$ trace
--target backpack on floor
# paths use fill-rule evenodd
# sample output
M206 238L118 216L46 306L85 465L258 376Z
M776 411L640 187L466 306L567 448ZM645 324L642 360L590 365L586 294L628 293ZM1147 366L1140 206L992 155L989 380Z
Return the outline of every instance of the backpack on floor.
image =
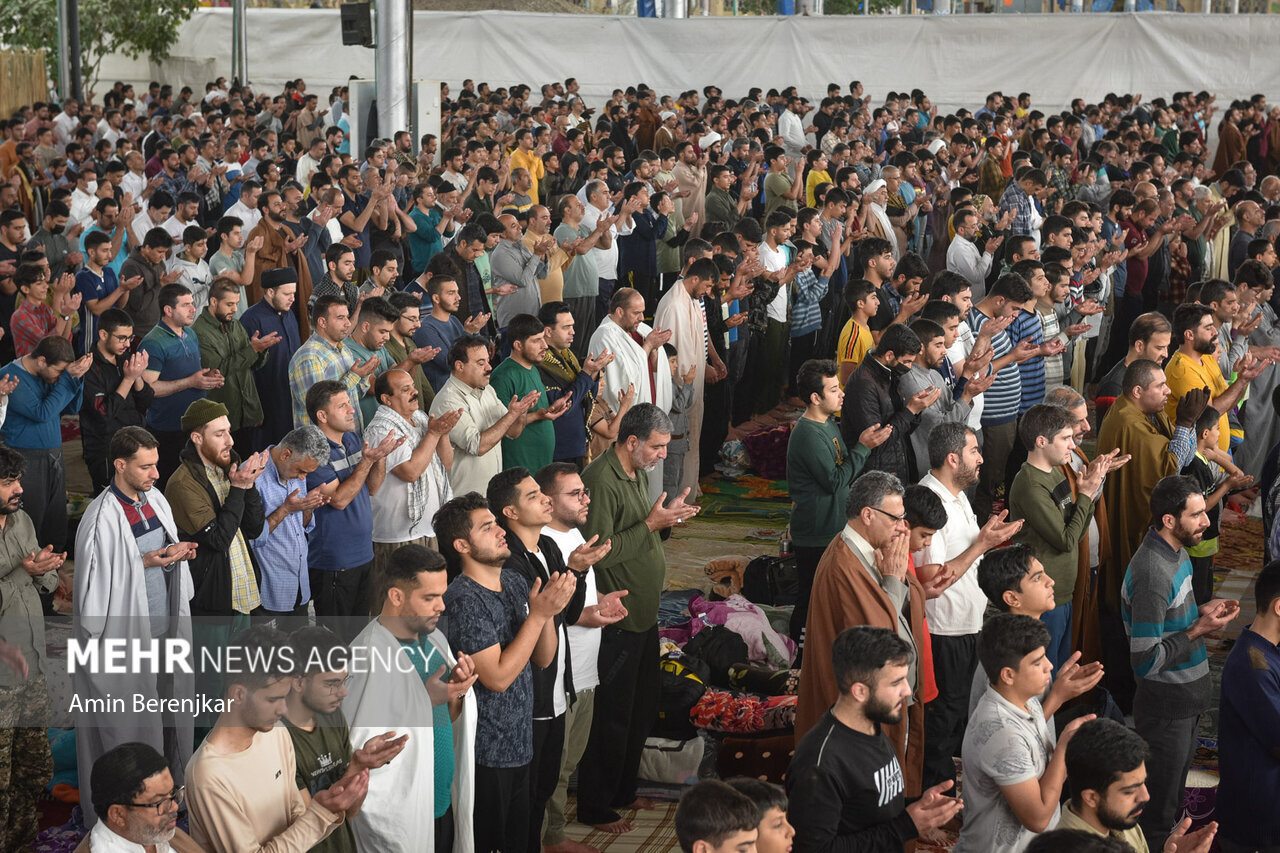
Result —
M706 692L706 683L693 668L680 661L665 659L659 662L660 669L658 717L652 729L652 735L656 738L683 740L696 737L697 731L690 718L690 712Z
M799 582L795 557L791 555L783 557L764 555L752 560L743 571L742 596L753 603L774 606L790 606L795 604L799 593Z

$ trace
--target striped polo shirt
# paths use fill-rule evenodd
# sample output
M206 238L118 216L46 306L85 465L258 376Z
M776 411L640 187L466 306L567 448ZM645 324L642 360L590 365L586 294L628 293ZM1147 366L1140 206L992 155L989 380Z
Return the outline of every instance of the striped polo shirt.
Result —
M1018 367L1021 380L1021 390L1018 414L1023 414L1033 406L1043 402L1045 395L1046 377L1045 360L1044 356L1038 355L1020 363ZM1038 346L1044 343L1043 327L1035 311L1019 310L1008 330L1014 344L1029 338Z
M1021 375L1017 364L1009 364L997 373L996 378L990 387L983 395L984 406L981 422L983 427L997 426L1013 422L1017 418L1021 396ZM991 337L995 360L1007 355L1013 350L1015 342L1007 329ZM969 310L967 321L975 336L990 318L975 306Z

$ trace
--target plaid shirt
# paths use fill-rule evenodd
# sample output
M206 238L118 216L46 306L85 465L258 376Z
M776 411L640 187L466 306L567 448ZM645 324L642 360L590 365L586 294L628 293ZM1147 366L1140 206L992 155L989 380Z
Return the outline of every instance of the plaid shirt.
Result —
M237 530L229 551L229 559L232 578L232 593L231 600L232 608L238 612L248 614L262 604L247 546L241 530ZM220 502L225 503L229 494L231 484L227 475L221 468L204 463L205 474Z
M1009 232L1013 236L1033 236L1033 230L1031 224L1033 209L1033 203L1030 197L1017 182L1011 180L1000 200L997 213L1002 214L1007 210L1013 209L1015 213Z
M19 358L32 352L43 338L53 334L59 318L47 304L30 299L25 299L12 316L11 323L15 352Z
M360 406L360 398L366 389L365 380L351 369L356 363L356 355L343 343L332 343L316 332L295 353L289 363L288 373L295 427L310 423L305 404L306 392L318 382L324 380L336 380L343 384L347 391L356 414L356 433L361 434L363 429Z
M1074 191L1070 181L1070 170L1050 165L1045 169L1049 186L1052 190L1047 202L1051 206L1059 199L1064 204L1074 198Z

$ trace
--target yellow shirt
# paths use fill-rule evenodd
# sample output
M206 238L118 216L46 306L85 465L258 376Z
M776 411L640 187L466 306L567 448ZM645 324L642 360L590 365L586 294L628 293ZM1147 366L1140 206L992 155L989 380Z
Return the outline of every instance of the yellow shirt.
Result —
M856 365L860 364L866 355L874 346L874 341L868 328L856 324L852 317L842 329L838 343L838 361L842 364L847 362Z
M1085 831L1101 837L1106 835L1075 814L1071 806L1068 805L1061 810L1060 818L1055 829L1071 829ZM1137 853L1149 853L1149 849L1141 828L1136 826L1130 829L1119 831L1111 831L1109 836L1127 843Z
M832 179L827 171L820 171L812 168L807 175L805 191L806 195L806 204L810 207L817 207L816 200L815 191L818 186L823 183L831 183Z
M527 194L531 197L533 204L539 204L538 183L545 175L545 167L541 159L532 149L527 152L517 147L509 155L511 169L524 168L529 171L532 181L532 185Z
M1201 354L1198 361L1187 356L1180 350L1175 352L1164 373L1171 392L1166 405L1166 413L1172 423L1175 419L1177 405L1190 389L1208 387L1211 399L1226 392L1228 384L1213 356ZM1224 452L1230 449L1230 430L1228 414L1222 411L1219 423L1220 432L1219 445Z

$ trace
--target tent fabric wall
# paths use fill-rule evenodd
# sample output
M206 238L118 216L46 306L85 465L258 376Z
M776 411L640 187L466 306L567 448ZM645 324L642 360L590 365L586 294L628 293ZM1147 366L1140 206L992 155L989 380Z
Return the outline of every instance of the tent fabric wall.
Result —
M414 78L440 78L454 85L468 77L497 87L577 77L588 104L597 105L615 88L642 81L666 94L713 82L731 96L741 96L749 86L776 87L793 84L812 99L822 96L829 81L846 85L855 78L874 96L906 87L923 87L940 108L980 105L987 91L1028 90L1040 108L1059 109L1077 95L1096 100L1109 91L1145 93L1150 97L1179 89L1210 90L1224 99L1280 90L1280 64L1274 60L1274 46L1280 43L1280 15L1114 14L774 17L693 17L683 20L503 12L418 12L414 14ZM248 10L249 78L263 88L276 89L287 79L303 77L317 93L355 76L373 76L373 50L341 44L339 13L335 10L253 9ZM207 80L230 73L231 10L210 8L198 10L182 29L169 59L158 65L117 56L103 61L102 79L144 83L152 78L190 85L199 93Z

